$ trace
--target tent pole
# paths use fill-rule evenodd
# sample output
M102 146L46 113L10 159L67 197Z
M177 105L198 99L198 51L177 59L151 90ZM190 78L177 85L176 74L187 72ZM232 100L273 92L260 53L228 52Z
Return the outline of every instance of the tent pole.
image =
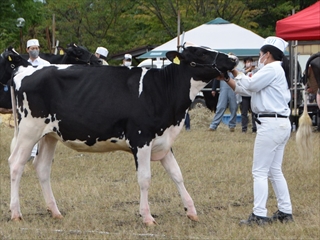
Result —
M297 79L298 81L297 76L297 53L298 41L296 40L295 39L293 48L294 50L294 66L293 64L294 68L294 78L293 78L295 83L294 92L294 100L295 98L294 105L294 109L296 117L298 114L299 116L297 109L297 100L298 102L297 95L297 90L298 84Z

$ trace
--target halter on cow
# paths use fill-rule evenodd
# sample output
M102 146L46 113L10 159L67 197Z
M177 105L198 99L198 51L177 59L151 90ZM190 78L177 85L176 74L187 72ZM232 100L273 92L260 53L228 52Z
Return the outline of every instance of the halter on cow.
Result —
M67 146L77 151L92 152L126 151L132 153L136 164L138 182L140 187L140 214L145 225L154 225L155 221L151 214L148 201L148 191L151 180L150 161L160 161L177 186L187 215L192 220L198 220L197 213L192 199L184 186L182 174L175 158L171 150L171 146L183 127L186 111L198 92L212 79L234 68L238 61L236 57L200 47L191 46L185 47L182 53L172 51L167 53L167 58L174 63L162 69L149 69L136 67L130 68L124 67L69 65L57 65L45 66L40 69L20 67L14 76L15 98L19 125L17 126L12 144L12 152L9 158L11 181L11 200L10 207L12 220L21 220L19 196L19 186L24 167L30 155L33 145L39 141L39 151L33 162L38 175L47 207L52 214L53 218L63 218L57 206L50 184L50 172L55 149L58 140Z

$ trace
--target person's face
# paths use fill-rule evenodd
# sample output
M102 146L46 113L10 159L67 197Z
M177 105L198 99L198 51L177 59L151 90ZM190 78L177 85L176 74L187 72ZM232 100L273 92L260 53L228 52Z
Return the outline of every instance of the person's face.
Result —
M261 62L262 62L266 61L269 55L269 52L264 53L260 51L259 60Z
M246 68L248 68L252 66L252 61L251 60L247 60L245 63Z
M124 59L123 62L124 65L127 66L131 66L131 59Z
M100 54L99 53L95 53L95 56L98 58L100 58Z
M33 45L34 46L30 46L26 49L31 59L32 58L37 58L39 54L40 51L39 46Z

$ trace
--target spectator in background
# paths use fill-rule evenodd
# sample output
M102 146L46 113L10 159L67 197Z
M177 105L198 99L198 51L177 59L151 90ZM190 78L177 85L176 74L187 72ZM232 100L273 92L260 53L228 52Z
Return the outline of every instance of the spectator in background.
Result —
M122 66L125 66L130 67L132 63L132 55L130 54L125 54L124 57L123 61Z
M254 117L254 114L251 109L251 96L249 95L242 95L241 98L240 108L241 112L241 118L242 132L245 133L247 132L248 124L249 121L248 116L248 112L251 111L252 131L252 133L255 133L257 129L256 124ZM244 63L245 65L242 71L245 75L252 77L253 74L259 70L253 65L253 60L251 57L247 57L245 58L244 59Z
M42 65L47 66L51 64L47 61L43 59L39 56L40 51L40 47L38 39L31 39L27 41L27 46L26 50L29 55L28 63L29 61L33 66L37 66Z
M230 119L228 125L231 132L235 131L236 124L237 110L238 106L236 96L233 90L229 87L227 83L223 81L214 80L213 84L212 85L212 92L213 98L215 95L219 84L220 82L220 94L218 100L216 112L214 117L209 127L210 132L211 131L215 131L220 123L225 112L228 106L229 106L230 114ZM234 76L230 73L228 73L230 78Z
M107 61L108 51L106 48L102 47L98 47L95 52L95 56L101 60L101 64L104 65L108 65Z

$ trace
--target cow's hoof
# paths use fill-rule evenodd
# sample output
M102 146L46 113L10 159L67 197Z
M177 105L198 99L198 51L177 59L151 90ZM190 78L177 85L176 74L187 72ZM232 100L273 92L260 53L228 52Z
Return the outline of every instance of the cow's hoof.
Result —
M55 219L63 219L64 217L60 214L58 215L52 215L52 218Z
M11 221L15 222L19 222L23 221L23 218L20 216L18 217L11 218Z
M193 221L199 221L199 219L197 215L187 215L188 218Z
M153 220L153 221L143 223L148 227L156 226L157 225L156 221Z
M52 214L54 213L49 209L51 208L47 208L47 212L51 214L53 219L63 219L64 218L60 213L56 214Z

